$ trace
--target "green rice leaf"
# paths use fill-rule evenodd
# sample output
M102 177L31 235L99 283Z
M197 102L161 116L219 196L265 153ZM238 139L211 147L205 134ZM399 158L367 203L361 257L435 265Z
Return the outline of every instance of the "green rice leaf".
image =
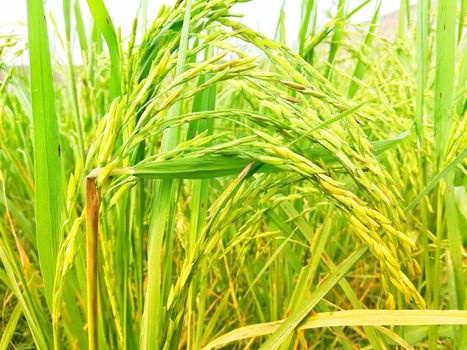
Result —
M103 0L87 0L88 6L97 26L102 33L107 44L109 51L111 63L111 69L110 88L111 100L120 95L121 91L120 55L119 46L114 26Z
M15 307L6 325L3 329L3 334L0 339L0 350L5 350L9 349L12 338L16 329L19 318L22 314L21 305L18 303Z
M435 107L434 116L435 150L439 164L443 158L452 121L454 78L456 47L455 37L456 29L456 2L448 0L440 0L438 3L438 14L436 34L436 65L435 88Z
M56 113L52 70L48 42L47 28L42 0L28 0L27 4L28 12L28 26L31 84L31 93L33 116L34 142L34 158L36 226L36 234L39 259L44 285L46 299L50 309L52 306L52 295L57 255L62 240L61 229L62 188L61 183L62 179L61 150Z
M319 301L334 287L366 252L368 248L364 247L354 253L345 261L338 266L336 270L329 274L313 292L311 296L300 305L296 309L272 334L260 348L260 350L272 350L277 349L308 315Z
M355 68L353 75L354 79L350 82L350 84L347 95L350 99L354 96L357 91L359 87L358 81L362 79L367 69L367 64L361 59L359 59ZM376 7L370 26L369 30L365 38L364 44L365 48L369 50L371 48L379 14L379 12L381 5L382 0L378 0Z
M314 315L300 325L299 329L304 330L324 327L365 326L397 326L426 325L467 324L467 311L452 310L345 310L334 312L325 312ZM271 334L283 325L284 321L281 320L267 323L252 325L240 328L230 332L214 340L204 347L202 350L209 350L233 342L245 339Z

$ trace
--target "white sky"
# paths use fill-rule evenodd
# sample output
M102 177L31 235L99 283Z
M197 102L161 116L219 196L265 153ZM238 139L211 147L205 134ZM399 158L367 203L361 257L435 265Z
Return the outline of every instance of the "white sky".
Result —
M238 4L234 8L234 12L244 14L243 22L255 29L272 38L275 32L279 15L283 0L252 0L251 2ZM21 36L25 41L27 30L25 23L27 18L26 9L26 0L0 0L0 37L12 33ZM137 16L140 0L104 0L116 27L122 27L122 36L129 35L133 20ZM301 0L285 0L285 20L287 39L287 43L292 46L298 36ZM54 18L60 32L63 25L62 0L46 0L46 11L48 18L49 32L53 29L50 16ZM353 17L353 22L361 22L368 21L371 17L376 1L374 0ZM333 11L338 0L319 0L320 15L324 22L326 18L326 12ZM395 11L399 8L400 0L382 0L381 15ZM148 16L151 20L151 13L155 14L162 3L170 4L176 0L149 0ZM60 44L57 38L50 37L52 51L60 52L54 56L62 58ZM89 22L89 15L86 0L80 0L81 8L85 20L85 24ZM350 0L351 5L356 6L364 0ZM23 55L18 63L24 64L27 59L27 55ZM76 53L75 58L79 59L80 55Z

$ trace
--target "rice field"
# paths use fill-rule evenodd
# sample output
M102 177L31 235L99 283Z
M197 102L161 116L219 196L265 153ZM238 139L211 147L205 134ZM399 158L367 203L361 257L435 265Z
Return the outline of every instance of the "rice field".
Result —
M124 34L110 17L113 2L100 0L63 0L63 13L45 13L43 0L27 0L27 46L17 37L0 31L0 212L0 349L185 349L194 350L225 349L467 349L466 273L467 215L467 0L402 1L392 23L379 14L382 0L336 1L323 23L316 0L284 0L301 2L300 29L291 46L285 19L288 13L281 10L274 39L244 24L235 5L249 0L180 0L161 6L158 13L148 12L148 0L142 0L132 31ZM49 44L56 35L66 55L58 60ZM26 68L5 58L19 57L25 52L29 59ZM373 14L365 24L354 19L363 10ZM92 14L90 24L83 15L84 9Z

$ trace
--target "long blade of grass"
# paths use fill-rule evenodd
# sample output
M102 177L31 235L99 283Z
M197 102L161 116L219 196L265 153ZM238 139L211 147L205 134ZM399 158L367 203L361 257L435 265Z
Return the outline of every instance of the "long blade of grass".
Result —
M339 0L337 7L337 13L335 17L336 23L334 26L333 33L330 46L328 60L329 65L327 67L325 72L325 76L328 80L331 78L332 68L333 63L336 56L339 45L343 37L344 27L345 21L344 23L345 13L345 6L346 0Z
M421 200L427 194L436 187L436 185L452 171L458 164L464 160L467 155L467 148L466 148L442 170L429 182L422 192L417 195L417 196L405 209L407 212L414 208Z
M3 333L0 339L0 350L5 350L9 349L12 338L16 329L19 318L21 316L22 312L21 305L18 303L15 307L6 325L3 329Z
M320 285L313 291L312 295L299 306L297 308L278 328L274 330L272 334L260 348L260 350L272 350L277 349L288 336L293 332L312 310L315 305L326 295L355 264L366 252L369 248L363 247L351 255L347 260L340 264L336 270L328 275Z
M451 172L447 178L446 184L445 195L447 234L449 245L449 252L447 252L452 260L452 269L448 269L448 274L453 275L454 283L454 287L449 290L453 296L452 301L450 301L451 309L464 309L465 303L465 281L463 263L463 245L461 232L462 228L461 219L459 216L455 198L454 187L454 176ZM455 337L454 337L457 348L462 348L461 345L465 336L466 328L462 329L458 329L458 327L454 327Z
M171 247L171 238L172 227L167 227L171 222L174 215L175 184L172 177L156 183L154 187L155 193L153 201L149 232L148 257L148 283L146 292L141 333L141 347L148 350L160 348L161 344L170 339L164 339L162 334L165 327L165 315L163 315L164 299L164 292L163 287L170 288L171 282L171 277L168 273L162 278L163 251L163 242L164 238L169 242L167 246ZM191 12L191 0L187 0L183 24L181 33L176 72L176 77L181 75L185 69L186 59L186 53L188 46ZM162 152L175 148L180 139L180 127L175 127L164 130L161 147ZM167 118L170 119L181 114L182 104L179 100L169 111ZM165 262L172 265L171 252L167 250ZM161 278L165 279L164 284Z
M131 175L143 178L156 179L207 179L238 174L246 165L255 159L241 158L231 155L208 155L210 154L196 157L190 157L157 161L151 161L143 162L132 167L124 168L113 168L109 175ZM325 162L328 166L338 165L337 161L328 151L321 147L306 152L308 160L319 161ZM406 132L392 139L371 142L375 151L375 155L379 155L397 144L402 140L407 137L408 132ZM263 165L258 169L258 173L271 173L284 171L283 169L275 167L274 165L256 162ZM97 169L93 171L97 176L103 169Z
M355 68L353 75L354 79L351 80L348 91L347 96L350 98L352 98L358 90L359 86L357 82L362 79L365 73L367 68L367 64L361 59L359 59ZM371 21L369 30L365 38L364 43L364 48L368 50L370 49L373 41L374 33L376 29L376 26L382 1L380 0L377 3L375 11Z
M301 324L298 328L302 330L326 327L374 326L409 326L432 325L463 325L467 324L467 311L455 310L351 310L347 311L325 312L317 313ZM242 327L223 335L206 345L202 350L209 350L226 344L244 339L272 334L282 327L288 321L283 320Z
M464 116L467 110L467 51L467 43L463 49L462 57L459 59L462 63L459 76L458 83L456 91L457 95L456 98L457 102L456 111L459 116ZM464 41L467 41L467 35L464 35ZM463 1L463 3L467 3L467 0Z
M302 12L301 10L302 16L301 23L299 33L298 46L299 44L299 55L303 57L305 45L306 39L310 25L310 20L313 9L315 5L315 0L302 0Z
M465 26L465 17L467 13L467 0L461 0L461 3L459 16L458 23L457 40L459 44L460 44L463 37L463 33Z
M34 285L27 286L26 277L26 273L24 263L28 258L19 257L15 253L20 253L23 248L20 250L14 251L8 236L2 222L0 220L0 258L6 273L2 278L7 278L6 284L15 295L21 305L23 313L26 319L37 349L50 349L51 345L51 329L46 321L40 304L35 296L37 296L37 290ZM2 173L0 171L0 179L2 183L4 197L6 191ZM8 207L6 207L6 216L9 217ZM25 254L23 250L22 254Z
M284 8L287 0L283 0L280 10L279 18L277 24L275 33L274 37L275 41L285 44L286 42L286 33L285 18L286 14Z
M76 25L76 29L78 36L79 41L81 50L83 53L87 53L88 49L88 45L85 26L84 25L81 9L79 2L79 0L75 0L74 3L73 7L75 18Z
M66 44L66 49L68 68L68 75L70 82L70 91L73 108L73 114L75 121L75 125L77 137L78 145L78 153L81 159L85 159L85 155L84 134L82 122L80 112L78 98L78 94L73 61L71 46L71 0L63 0L63 8L65 24Z
M344 293L351 303L353 308L357 310L364 309L363 305L357 297L352 287L344 277L339 283L340 286L344 292ZM363 327L364 330L372 347L376 350L383 349L382 343L380 337L378 337L377 333L374 328L370 327ZM328 265L331 271L336 269L336 266L325 251L326 260Z
M87 0L88 6L96 24L104 37L108 47L111 63L110 92L111 100L120 95L121 91L120 55L119 45L117 39L117 37L114 26L103 0Z
M436 34L436 63L435 92L434 99L435 107L434 114L435 152L437 156L438 167L443 158L452 120L453 100L454 78L456 47L455 37L456 35L456 2L448 0L440 0L438 4L438 14Z
M417 68L416 73L417 77L416 104L416 112L415 123L417 135L421 148L424 143L424 119L425 97L426 68L427 62L428 39L429 21L429 11L428 0L418 0L417 5L416 50Z
M400 3L399 13L398 24L398 30L397 35L398 37L402 37L405 35L410 24L409 22L410 20L410 5L408 1L409 0L401 0Z
M187 256L191 255L194 251L195 247L206 221L209 204L209 188L210 182L207 178L202 180L193 182L193 189L192 210L190 218L191 223ZM202 336L204 332L204 312L208 301L207 288L207 278L204 277L207 272L207 264L204 262L200 268L204 271L201 278L193 283L193 288L191 292L192 304L197 313L196 322L193 322L192 341L193 347L199 349L201 346ZM207 89L194 97L192 112L197 112L215 109L217 87L214 83ZM206 131L208 135L212 135L214 128L214 119L198 121L195 125L190 125L189 130L196 130L193 135L187 135L187 139ZM204 61L213 56L213 48L206 48L204 56ZM198 86L204 84L210 77L208 74L201 76L198 82Z
M61 151L56 113L52 70L48 42L47 28L42 0L27 0L28 18L28 30L31 83L31 95L33 115L34 147L35 201L36 232L39 261L43 279L46 299L50 310L52 307L52 296L56 261L59 248L62 240L61 228L62 188L61 184L62 180Z
M347 311L328 312L318 313L312 316L301 324L298 329L302 330L329 327L362 326L401 326L424 325L463 325L467 324L467 311L455 310L345 310ZM229 343L253 337L263 336L274 333L287 321L282 320L260 324L252 325L240 328L226 334L214 340L204 347L202 350L208 350L225 345Z

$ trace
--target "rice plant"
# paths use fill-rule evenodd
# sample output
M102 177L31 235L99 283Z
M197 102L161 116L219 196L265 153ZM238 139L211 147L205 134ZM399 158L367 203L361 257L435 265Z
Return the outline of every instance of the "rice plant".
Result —
M243 24L235 5L249 0L184 0L161 6L156 16L147 12L148 0L143 0L131 33L123 33L110 17L112 3L101 0L63 0L63 13L45 14L43 0L28 0L28 47L13 35L0 35L0 289L3 299L0 326L0 349L21 348L54 349L419 349L465 349L467 345L467 317L465 291L467 212L466 176L467 134L467 38L465 29L467 1L401 1L396 29L380 13L382 0L338 1L325 23L321 23L317 0L301 0L300 30L293 46L287 46L286 11L281 11L274 40ZM67 57L62 61L52 54L48 39L57 34ZM6 57L18 57L26 50L29 54L28 68L6 62ZM374 14L367 23L358 23L354 16L364 9ZM92 14L92 25L85 26L84 7ZM64 32L58 31L54 21L64 21ZM72 47L80 47L79 65Z

